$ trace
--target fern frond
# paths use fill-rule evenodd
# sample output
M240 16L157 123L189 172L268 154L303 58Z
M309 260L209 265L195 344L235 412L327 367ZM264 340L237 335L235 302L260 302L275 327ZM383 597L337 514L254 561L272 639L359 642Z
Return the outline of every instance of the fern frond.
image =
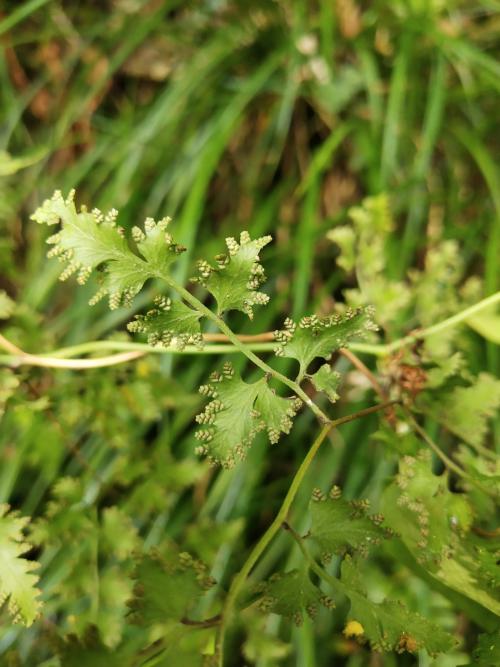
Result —
M357 637L362 640L368 639L373 649L377 650L415 653L422 649L426 650L432 655L450 650L455 644L453 637L417 613L409 611L401 601L385 600L380 603L376 603L370 600L361 584L360 575L355 561L347 556L342 563L341 572L341 580L337 582L337 590L348 598L351 604L349 618L358 623L360 627Z
M331 354L342 347L346 347L353 338L364 336L369 331L376 331L377 327L373 320L373 309L369 307L362 307L355 309L349 308L344 314L335 314L321 318L315 315L302 318L297 326L290 318L285 321L283 330L275 332L275 337L279 344L276 350L278 356L294 358L299 362L302 374L306 371L310 363L317 357L329 359Z
M300 399L279 397L269 388L265 377L252 384L245 383L234 370L230 363L226 363L221 374L216 373L212 375L209 384L200 387L200 393L212 399L201 414L196 417L196 421L204 427L196 432L196 437L201 443L197 450L199 454L206 454L210 463L218 463L228 468L234 466L237 461L245 458L248 449L258 432L266 430L271 443L276 443L282 433L290 433L293 418L301 405Z
M130 651L118 649L112 650L103 643L98 630L95 626L89 626L81 638L74 634L67 635L64 640L60 640L56 642L56 652L59 658L61 667L132 667L133 661L133 655Z
M74 190L64 199L60 191L56 191L53 196L42 204L31 217L37 223L51 226L61 223L61 229L46 241L53 246L47 255L56 258L66 265L60 276L62 281L77 273L78 283L84 284L96 268L103 268L102 286L89 303L94 304L108 295L110 308L114 309L129 302L142 288L147 279L163 274L185 248L174 242L167 230L169 218L156 222L149 217L145 222L143 231L136 226L131 232L140 255L132 252L126 238L124 230L117 225L118 212L114 209L105 215L98 209L88 210L83 205L78 212L74 203Z
M179 622L196 603L201 596L215 583L208 575L206 566L186 552L177 553L172 549L167 553L161 553L157 550L153 550L148 554L141 557L137 562L133 576L135 580L134 595L127 605L131 608L130 619L134 624L143 625L150 625L172 621Z
M380 525L384 518L380 515L368 515L369 502L365 501L347 501L342 498L338 487L333 487L329 495L316 492L310 505L310 511L312 523L309 536L312 541L319 546L322 561L326 563L330 561L333 555L343 555L347 552L359 551L364 556L370 547L377 545L384 537L388 537L390 533Z
M24 530L29 521L28 517L20 517L17 512L9 512L9 506L4 504L0 506L0 605L7 601L8 609L15 622L30 626L38 616L41 608L40 591L37 587L39 577L32 572L39 567L38 563L21 557L31 549L31 545L26 542L24 536Z
M153 346L162 346L167 347L172 345L181 350L188 344L203 345L203 341L199 321L202 315L180 301L174 301L165 297L156 297L155 302L156 308L150 310L144 315L136 315L133 321L128 323L127 327L130 332L146 334L148 343Z
M466 387L458 386L449 391L443 390L437 396L435 393L423 395L418 405L426 414L438 421L455 434L473 447L482 445L488 429L488 419L494 417L500 404L500 380L487 373L481 373L473 383Z
M265 613L275 613L291 619L299 627L303 622L304 612L312 619L316 617L320 604L331 610L335 605L331 598L323 593L318 587L311 582L307 568L298 570L294 570L284 573L278 573L271 576L269 580L260 586L261 597L258 603L259 609Z
M199 276L192 280L200 283L212 294L216 301L219 315L232 309L244 312L251 320L253 316L253 306L268 304L269 296L257 290L265 280L264 270L259 261L260 250L271 241L271 237L267 236L252 240L248 232L241 232L239 244L234 238L227 238L226 243L228 250L228 255L217 255L215 267L204 260L198 263Z
M340 385L341 377L338 372L333 370L329 364L323 364L313 375L308 376L316 390L325 393L331 403L335 403L339 398L337 391Z

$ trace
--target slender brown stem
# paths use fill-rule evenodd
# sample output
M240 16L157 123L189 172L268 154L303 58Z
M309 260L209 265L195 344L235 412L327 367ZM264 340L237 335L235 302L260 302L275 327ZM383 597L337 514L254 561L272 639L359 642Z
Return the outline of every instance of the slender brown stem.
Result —
M472 531L478 535L485 538L490 539L495 539L500 537L500 527L492 530L487 530L482 528L478 526L472 526Z
M179 620L184 625L196 628L208 628L216 626L220 624L221 620L221 613L207 619L199 621L191 619L184 617Z
M375 375L371 371L353 352L346 348L340 348L339 353L343 356L368 379L373 388L383 401L389 400L387 392L383 389Z

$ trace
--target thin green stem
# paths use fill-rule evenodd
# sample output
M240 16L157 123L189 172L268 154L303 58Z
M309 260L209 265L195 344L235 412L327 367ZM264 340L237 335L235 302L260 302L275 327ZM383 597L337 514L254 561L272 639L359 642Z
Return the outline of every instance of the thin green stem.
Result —
M384 356L390 354L403 347L441 332L465 321L469 318L481 311L491 307L500 302L500 291L499 291L446 319L428 328L417 331L394 342L384 346L379 346L382 348L376 354L380 356Z
M325 424L311 446L295 475L281 506L274 520L251 551L247 559L238 573L233 579L225 601L222 613L222 618L217 641L217 646L220 667L223 667L224 657L224 638L231 615L238 596L244 584L252 569L271 541L279 531L282 525L286 520L290 509L302 482L310 466L322 444L331 430L336 427L375 412L385 409L398 401L389 401L340 418Z
M451 460L431 438L419 424L407 408L403 408L407 418L413 429L421 438L434 452L441 460L448 469L463 478L470 480L470 476Z
M305 546L302 538L292 526L286 522L284 522L282 527L290 533L295 541L304 557L313 571L336 591L343 587L342 582L329 574L321 567L319 565L310 554Z
M496 498L497 496L466 472L444 453L437 443L433 440L419 424L407 407L403 406L403 409L411 426L421 438L434 452L449 470L453 472L458 476L466 480L471 484L486 494Z
M0 335L0 346L12 354L0 355L0 363L11 366L32 365L77 369L93 368L123 363L147 354L231 354L242 353L250 359L258 366L288 386L311 407L311 401L299 386L297 381L293 381L273 369L255 355L254 352L272 352L276 346L271 342L247 342L240 340L227 326L224 321L207 308L197 299L186 290L166 276L161 276L167 282L198 310L212 320L231 342L231 344L211 344L201 348L189 344L182 350L172 348L154 347L147 344L122 341L92 341L73 346L61 348L50 352L36 355L25 353L14 346L3 345L2 341L9 343ZM500 301L500 292L496 293L441 322L426 329L421 330L385 345L357 343L351 343L349 347L354 352L379 356L386 356L403 347L461 323L477 313L494 305ZM140 353L135 355L118 355L89 360L75 359L73 363L58 362L57 359L66 359L79 354L87 354L106 350L116 350ZM325 422L325 415L315 405L312 409L321 420Z
M61 358L66 358L101 351L115 350L126 351L141 351L145 354L187 354L191 355L202 354L231 354L241 352L231 344L215 343L211 343L201 348L194 345L186 345L184 349L180 350L172 347L155 347L145 343L138 343L123 341L110 341L93 341L59 349L39 356L45 356ZM258 343L248 344L244 344L253 351L264 352L272 352L276 345L272 343Z
M157 277L161 278L188 303L196 310L201 313L216 325L219 330L227 336L234 346L258 367L262 370L290 388L311 410L314 413L321 423L328 423L330 418L312 401L298 384L286 376L271 367L261 359L243 343L239 339L225 322L218 315L208 308L198 299L181 285L174 280L167 274L161 274Z

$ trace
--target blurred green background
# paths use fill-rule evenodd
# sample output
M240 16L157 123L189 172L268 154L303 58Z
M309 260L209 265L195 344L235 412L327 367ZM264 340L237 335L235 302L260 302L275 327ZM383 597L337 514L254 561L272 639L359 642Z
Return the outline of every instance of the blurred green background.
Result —
M325 234L337 225L348 223L347 210L368 195L387 193L397 228L386 240L387 277L404 279L412 267L422 268L427 250L439 239L457 239L466 275L483 275L485 295L498 289L500 226L500 178L495 163L500 146L499 88L500 3L493 0L310 0L101 1L7 0L0 9L0 286L14 302L2 332L26 351L38 352L124 333L130 311L86 307L93 288L57 282L59 266L45 259L45 231L29 221L29 214L52 190L77 188L79 203L120 210L120 223L127 228L149 217L173 216L176 240L190 248L178 268L178 279L188 279L191 261L221 252L223 238L247 228L253 237L268 233L275 239L264 258L272 300L253 322L234 317L234 328L244 334L276 329L288 314L296 317L328 307L356 282L335 267L337 251ZM60 522L58 536L40 556L46 607L62 633L98 620L108 628L107 641L112 646L123 633L124 602L129 594L126 567L87 547L86 542L106 531L104 509L119 504L149 547L167 536L181 540L214 565L214 574L225 586L242 555L268 525L315 430L310 416L302 414L291 437L270 451L259 440L246 462L229 472L214 471L195 458L191 423L201 403L195 389L221 360L174 358L167 355L120 367L83 373L29 369L16 374L15 396L5 383L1 390L14 404L1 421L0 498L34 518L47 514L49 501L76 503L81 521L73 527ZM344 428L317 463L314 486L340 483L348 496L376 498L395 462L381 444L367 440L378 421L370 418ZM417 665L413 657L387 656L380 662L341 639L342 619L324 615L315 638L310 622L290 633L291 649L277 644L254 662L260 667L280 664L307 667L338 665ZM387 593L404 594L413 608L452 627L455 621L447 601L403 569L372 585ZM24 631L6 625L0 633L0 654L17 645L27 665L44 629ZM257 568L256 579L295 561L289 541L279 537ZM497 356L478 339L471 346L472 369L498 371ZM332 412L351 412L372 402L353 390ZM100 606L95 609L88 570L91 563L101 568ZM305 507L312 486L305 485L297 506ZM134 302L135 311L147 305L152 291ZM461 665L457 655L432 664ZM423 654L417 664L431 664Z

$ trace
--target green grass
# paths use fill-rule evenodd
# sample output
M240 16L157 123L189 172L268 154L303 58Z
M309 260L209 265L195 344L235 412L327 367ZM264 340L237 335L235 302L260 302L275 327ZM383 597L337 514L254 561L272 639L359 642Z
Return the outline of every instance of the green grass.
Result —
M35 155L38 162L0 179L0 284L18 304L14 317L1 331L22 348L36 353L122 333L130 311L85 306L91 291L57 283L57 267L46 261L43 230L27 221L33 208L55 189L77 187L82 203L120 208L122 224L129 227L148 216L173 216L178 240L192 249L178 269L178 280L187 278L190 261L220 252L218 240L248 227L253 236L271 233L276 241L267 254L266 268L275 297L256 323L236 319L246 334L273 329L290 313L295 317L328 307L346 285L335 265L335 250L325 239L326 230L347 221L347 210L367 195L388 192L397 222L387 270L394 279L423 264L426 250L438 237L458 239L468 274L484 275L484 296L497 291L500 250L500 185L496 163L499 146L499 3L471 1L317 2L266 1L72 3L55 0L7 1L0 23L3 51L0 61L0 149L16 157ZM244 463L231 472L210 472L193 456L192 418L200 404L195 389L215 367L211 356L190 360L155 356L129 366L81 373L22 369L16 404L3 416L0 438L0 499L36 517L44 514L58 479L67 475L81 480L89 515L122 498L147 546L186 535L187 527L203 517L228 530L243 518L238 542L223 537L215 549L214 571L223 588L276 511L290 479L311 443L312 420L301 414L293 435L272 451L258 444ZM345 427L317 462L295 504L294 521L300 526L312 486L342 485L349 496L378 498L385 479L394 467L394 457L367 439L377 421L371 419ZM327 615L320 618L319 641L308 623L289 636L296 657L281 664L326 667L338 649L342 622ZM67 615L61 619L57 585L77 600L69 612L78 615L84 605L62 574L76 558L71 541L42 554L42 583L48 611L64 632L72 630ZM124 480L124 463L153 461L159 487L150 512L141 504L141 474L133 481ZM293 565L297 552L280 536L256 568L255 579L270 575L277 566ZM408 595L411 605L432 617L454 618L444 599L416 586ZM43 629L28 632L5 626L0 635L0 655L15 645L26 658ZM475 371L500 371L498 349L479 341L470 347ZM167 76L157 81L151 64L141 64L149 48ZM337 663L354 667L368 664L366 656L346 653ZM365 398L350 406L342 400L333 416L369 405ZM347 35L344 23L357 6L360 25ZM383 665L411 665L411 659L394 656ZM262 657L256 666L269 667L277 663ZM281 623L275 620L269 628L279 635ZM139 298L133 308L142 309L148 300Z

